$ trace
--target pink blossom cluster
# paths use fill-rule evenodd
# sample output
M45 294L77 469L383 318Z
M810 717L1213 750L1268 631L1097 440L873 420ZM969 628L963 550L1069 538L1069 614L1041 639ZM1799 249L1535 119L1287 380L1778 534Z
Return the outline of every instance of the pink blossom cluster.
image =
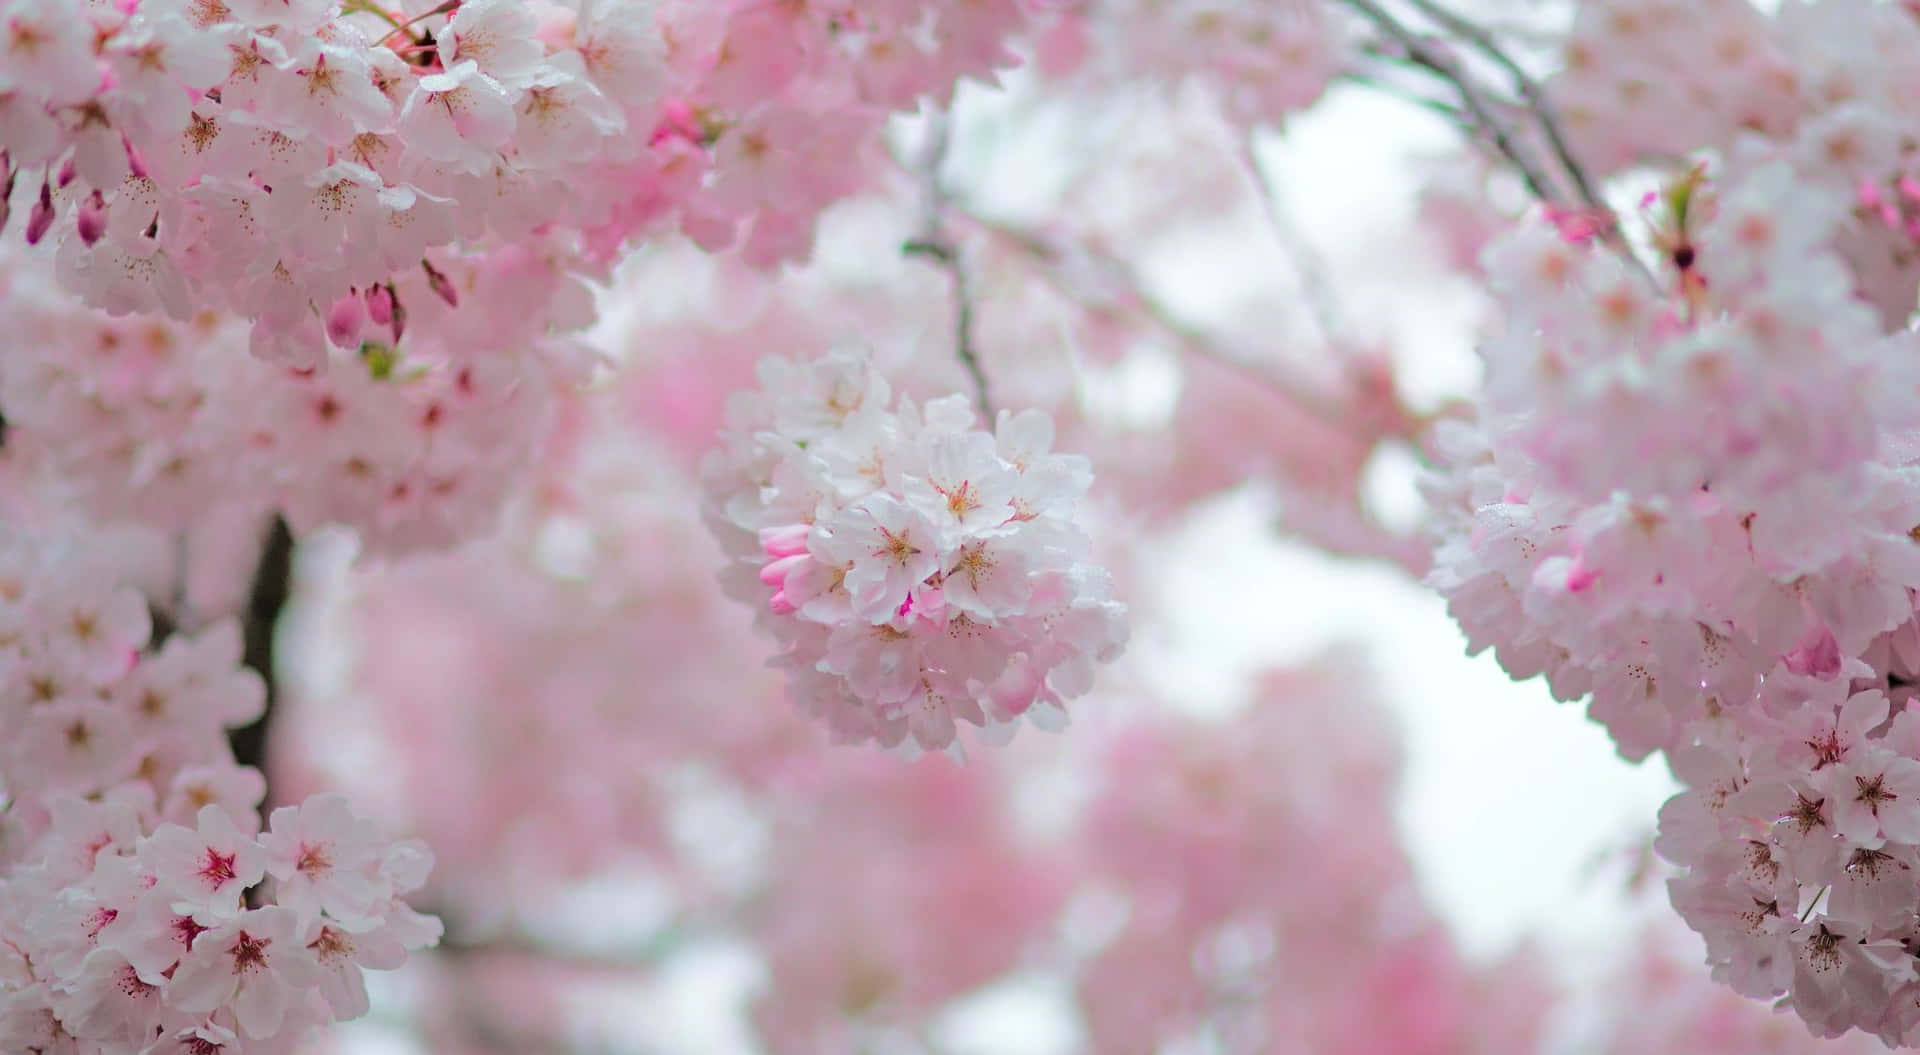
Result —
M423 884L432 859L418 842L390 842L330 794L276 810L263 834L257 812L267 789L259 771L235 765L225 731L259 719L264 705L261 679L240 664L240 636L231 621L149 646L151 627L145 600L48 543L10 533L0 551L0 772L4 779L5 820L0 823L0 1049L54 1055L197 1055L288 1050L310 1027L367 1012L363 968L391 969L439 937L438 921L416 914L399 899Z
M783 679L760 662L769 650L753 631L749 612L715 588L713 570L724 558L698 516L700 494L689 472L678 470L657 437L632 425L609 391L573 406L543 458L540 474L494 534L457 549L379 564L362 561L312 582L311 601L325 615L293 638L295 649L337 649L350 660L342 689L295 700L280 727L289 740L339 745L331 730L348 721L396 757L387 787L362 779L367 809L426 838L443 864L436 895L484 905L510 888L542 892L634 857L670 861L674 773L693 762L755 789L820 736L817 727L778 700ZM333 750L311 750L317 766L332 765Z
M1920 74L1913 47L1920 34L1920 20L1909 5L1861 0L1789 0L1767 12L1744 0L1586 0L1577 6L1574 24L1560 48L1565 67L1547 87L1584 161L1602 173L1644 162L1677 159L1699 150L1729 147L1745 135L1800 146L1810 162L1862 171L1881 155L1901 152L1895 130Z
M633 150L627 110L646 113L659 72L660 37L647 5L538 5L479 0L395 12L358 2L85 4L66 0L16 0L8 5L0 104L11 184L20 183L33 202L24 225L27 242L38 242L57 227L63 283L109 313L163 312L181 320L202 309L223 309L252 320L251 348L264 357L308 368L322 363L328 341L350 350L378 329L399 336L408 305L394 285L399 274L417 275L449 302L458 295L428 252L494 235L510 241L564 217L569 173Z
M1741 168L1774 160L1791 163L1799 182L1851 197L1851 212L1835 233L1835 244L1854 271L1853 282L1890 328L1901 325L1915 309L1914 288L1920 277L1915 248L1920 239L1920 159L1906 130L1911 98L1920 88L1920 12L1911 5L1860 0L1793 0L1766 14L1745 0L1675 3L1668 0L1593 0L1579 5L1574 26L1562 48L1565 66L1547 88L1582 160L1597 173L1614 173L1643 162L1670 165L1705 151L1723 153Z
M1140 717L1118 731L1097 756L1094 793L1077 835L1083 883L1118 894L1124 911L1117 928L1076 967L1076 991L1096 1051L1147 1052L1210 1037L1222 1050L1378 1053L1425 1051L1504 1055L1539 1050L1545 1008L1554 996L1530 953L1523 950L1485 969L1467 964L1439 921L1420 903L1409 859L1392 841L1392 808L1401 758L1387 718L1365 690L1356 655L1332 653L1302 667L1265 672L1250 707L1226 719L1202 720L1165 713Z
M861 1039L928 1020L944 1005L1022 966L1042 964L1049 934L1076 880L1058 851L1017 830L1007 771L980 759L961 768L940 757L908 762L872 754L835 751L803 785L775 789L798 794L793 807L771 810L766 886L743 910L748 935L764 953L769 977L750 1010L759 1034L776 1055L820 1055L864 1049Z
M1576 1049L1604 1055L1881 1055L1888 1049L1879 1039L1860 1033L1823 1041L1809 1039L1806 1028L1796 1019L1705 981L1699 974L1697 940L1682 929L1663 921L1632 935L1629 951L1596 980L1598 1019L1590 1046Z
M721 446L702 466L717 531L735 562L726 582L736 596L766 606L763 624L776 636L795 700L843 740L957 750L956 720L1008 735L1021 715L1055 728L1065 719L1064 702L1090 688L1094 664L1115 658L1125 641L1124 607L1113 599L1111 577L1088 561L1091 543L1073 515L1092 478L1085 458L1052 452L1053 426L1042 412L1001 413L991 434L977 427L965 396L892 404L890 386L863 356L844 350L804 364L771 358L760 369L761 390L733 397Z
M799 4L766 0L685 0L664 14L673 28L678 95L667 105L654 141L659 188L628 196L614 211L615 226L594 232L596 239L635 226L668 205L679 204L678 228L705 250L736 247L742 259L760 268L809 257L816 221L825 208L871 182L874 165L884 163L879 138L891 113L915 109L923 97L948 104L960 79L989 78L1018 63L1008 39L1027 28L1032 0L808 0Z
M79 304L30 260L0 260L0 304L18 341L0 362L0 409L9 425L8 445L17 465L57 493L102 517L138 519L158 527L186 528L212 509L282 510L298 532L333 522L356 527L368 552L390 555L447 545L486 531L536 463L557 404L582 374L571 347L545 339L523 354L497 344L430 338L398 346L365 344L358 359L324 372L302 371L247 358L244 322L206 311L183 323L156 316L110 317ZM470 289L497 303L539 295L538 255L518 248L463 261L456 273Z
M9 1051L114 1055L207 1055L288 1051L317 1026L366 1014L369 1006L364 970L393 970L440 937L439 921L416 913L399 899L424 883L432 858L418 841L387 842L338 795L321 795L275 810L265 833L251 807L233 810L216 800L201 807L190 826L160 821L149 786L131 782L94 801L65 797L54 802L50 827L32 846L34 864L14 868L0 883L9 907L0 914L0 1039Z
M0 55L0 218L18 198L26 242L57 241L61 281L103 310L188 316L212 308L250 319L254 354L308 369L325 363L328 344L354 352L364 339L398 343L425 296L461 303L452 273L458 255L540 236L564 245L571 269L600 274L630 240L673 222L710 250L741 243L747 258L766 264L807 255L817 213L863 183L884 118L927 94L948 99L955 80L1013 64L1003 39L1026 24L1016 1L780 4L759 0L655 4L577 0L411 0L394 8L367 0L299 0L283 3L152 0L107 6L72 0L8 0ZM509 325L516 317L498 305L468 300L469 313Z
M1277 123L1317 101L1340 70L1347 44L1344 13L1323 0L1279 0L1255 5L1228 0L1087 0L1068 9L1041 39L1040 60L1051 73L1080 72L1099 80L1145 78L1173 83L1199 81L1216 94L1225 114L1239 127Z
M1800 112L1799 79L1770 18L1747 0L1589 0L1576 5L1574 23L1561 47L1564 66L1547 87L1561 118L1586 163L1606 173L1655 157L1681 157L1698 148L1730 142L1741 129L1779 133L1791 127Z
M1488 373L1477 426L1452 423L1439 434L1449 469L1429 489L1444 518L1432 576L1477 651L1491 646L1514 677L1543 674L1559 699L1591 696L1590 710L1630 759L1664 750L1687 790L1663 811L1659 851L1690 870L1672 886L1674 904L1707 941L1716 976L1747 996L1779 998L1823 1037L1861 1027L1894 1044L1920 1041L1910 990L1918 992L1920 763L1906 688L1920 656L1912 592L1920 587L1920 483L1913 456L1914 344L1906 332L1886 337L1832 244L1848 203L1775 163L1732 177L1723 194L1693 174L1667 187L1651 203L1668 288L1660 291L1598 244L1567 240L1549 230L1523 230L1492 246L1485 260L1508 319L1482 350Z
M147 603L138 591L119 586L112 573L55 539L41 539L9 527L0 537L0 706L0 771L8 800L7 823L16 833L36 837L45 830L53 801L61 796L93 798L133 780L154 786L166 820L185 821L210 794L236 810L252 810L265 792L256 773L232 771L224 731L252 723L264 710L260 677L240 664L242 645L238 628L229 621L213 624L191 636L175 634L147 652L152 626ZM25 848L7 839L9 861Z

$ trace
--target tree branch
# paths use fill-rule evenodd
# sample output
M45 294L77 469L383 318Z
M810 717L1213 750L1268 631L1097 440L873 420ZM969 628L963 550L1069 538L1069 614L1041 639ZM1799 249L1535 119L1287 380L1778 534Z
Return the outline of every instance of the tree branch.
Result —
M1496 149L1515 169L1534 197L1544 202L1555 201L1551 183L1530 157L1521 151L1510 130L1495 118L1480 88L1450 56L1421 38L1373 0L1343 0L1346 4L1371 21L1402 50L1408 60L1437 74L1453 86L1477 128L1491 139Z
M249 593L243 622L244 664L259 673L266 686L266 706L260 718L251 725L230 732L229 741L237 763L267 772L269 727L278 693L274 663L275 633L280 616L290 596L294 541L285 517L275 513L265 539ZM271 801L271 782L268 802L263 804L263 812Z
M1145 289L1126 261L1081 242L1076 245L1090 260L1123 284L1118 306L1087 305L1068 279L1060 273L1060 253L1045 240L1019 228L1005 226L957 207L953 215L966 220L982 233L1026 255L1040 267L1040 276L1060 293L1080 304L1087 311L1112 317L1125 311L1138 316L1173 341L1181 352L1225 366L1303 412L1343 431L1355 427L1356 421L1342 400L1303 379L1291 377L1235 357L1219 347L1210 335L1182 319Z
M1538 81L1496 41L1489 31L1432 0L1409 0L1412 6L1474 47L1509 74L1518 92L1538 122L1550 146L1585 205L1603 215L1611 217L1611 211L1597 193L1583 166L1573 152L1560 126L1557 114L1547 101Z
M950 146L950 121L944 112L936 111L931 119L933 123L927 155L920 165L926 203L922 234L906 242L902 248L903 255L927 257L950 275L955 303L954 353L973 381L977 406L983 419L991 428L995 412L990 396L988 380L978 356L974 334L973 290L970 272L958 249L943 237L944 220L950 198L939 176Z
M1556 113L1537 80L1488 30L1451 10L1437 0L1405 0L1415 10L1484 56L1509 76L1529 116L1538 127L1580 205L1599 222L1601 239L1657 290L1661 284L1627 242L1614 212L1606 203L1568 141ZM1560 202L1559 187L1522 152L1510 131L1494 120L1484 91L1451 56L1431 46L1373 0L1343 0L1366 17L1401 48L1409 62L1433 72L1455 88L1474 123L1492 140L1497 150L1515 168L1534 197L1550 206Z
M1330 346L1339 339L1346 329L1337 296L1327 280L1327 266L1324 259L1287 210L1276 185L1267 176L1254 150L1251 134L1237 138L1239 159L1252 178L1255 191L1277 241L1289 259L1298 278L1310 312L1324 339Z

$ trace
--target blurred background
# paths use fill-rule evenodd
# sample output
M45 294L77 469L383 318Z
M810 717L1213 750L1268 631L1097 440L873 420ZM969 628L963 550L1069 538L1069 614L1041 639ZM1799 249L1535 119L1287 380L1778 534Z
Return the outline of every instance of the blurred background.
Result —
M1470 160L1446 120L1366 85L1334 83L1319 106L1249 136L1208 79L1104 77L1096 60L1057 76L1029 67L998 92L966 84L950 114L898 120L888 139L898 180L829 209L812 262L770 278L665 239L623 269L594 342L622 365L564 429L570 448L498 539L393 568L354 566L347 538L306 545L282 649L291 698L276 717L274 778L344 786L392 827L430 840L447 945L379 983L375 1012L324 1049L341 1052L1401 1052L1650 1051L1619 1020L1623 990L1680 995L1658 1050L1708 1050L1688 1023L1732 1017L1793 1046L1805 1033L1709 986L1694 938L1669 919L1648 842L1656 809L1674 787L1662 764L1628 765L1580 711L1474 657L1419 573L1419 455L1383 412L1435 413L1473 389L1473 338L1486 310L1459 265L1494 222L1430 189L1457 181L1464 199L1518 194ZM749 619L712 586L722 558L701 527L694 471L730 388L750 385L756 359L852 342L872 348L901 389L927 395L960 389L948 276L897 249L923 225L931 179L969 266L978 346L997 404L1054 412L1064 447L1096 460L1094 531L1132 609L1134 642L1057 734L1025 729L1009 747L904 762L869 747L834 747L787 704Z
M744 193L832 199L800 260L767 269L663 233L619 266L588 341L604 362L588 391L537 392L544 434L531 454L511 427L475 428L481 494L521 483L492 535L403 559L330 529L302 537L273 654L277 695L267 736L271 806L337 787L392 834L425 839L437 866L414 906L444 919L446 940L393 973L370 973L374 1013L311 1045L312 1055L1730 1055L1871 1049L1810 1041L1803 1025L1711 982L1700 943L1666 906L1664 867L1648 849L1658 808L1676 788L1662 760L1629 765L1581 710L1475 656L1429 587L1421 485L1433 424L1460 413L1478 381L1475 339L1492 318L1474 263L1487 239L1529 208L1517 178L1477 157L1433 83L1404 75L1321 0L1091 0L1051 5L1018 70L892 121L870 153L833 167L792 142ZM1131 615L1132 644L1071 707L1065 730L1023 729L1004 747L968 741L965 761L838 745L788 701L753 610L722 595L698 477L733 392L752 387L760 360L863 347L899 391L920 399L973 388L954 349L975 348L995 406L1051 414L1059 448L1091 458L1096 478L1084 519ZM191 531L104 536L186 626L244 610L266 519L257 506L187 510ZM1461 4L1550 70L1571 3ZM46 456L2 385L17 435L0 455L0 485ZM154 361L202 344L241 363L239 330L208 323L187 341L152 340ZM860 187L790 187L811 174L865 172ZM766 210L752 246L782 242ZM1632 172L1609 185L1631 209ZM117 467L121 449L77 454Z

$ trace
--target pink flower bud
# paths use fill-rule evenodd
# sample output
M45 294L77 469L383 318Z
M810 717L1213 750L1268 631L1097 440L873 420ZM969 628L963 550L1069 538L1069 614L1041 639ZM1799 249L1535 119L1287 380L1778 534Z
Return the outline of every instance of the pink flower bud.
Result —
M445 275L434 268L431 263L423 259L422 265L428 277L430 287L449 307L458 308L458 294L451 282Z
M762 547L769 556L784 557L806 552L810 527L804 523L764 529L759 532L759 540Z
M361 332L366 320L366 312L363 299L353 293L336 300L327 312L325 322L327 334L332 343L338 347L351 350L359 347Z
M70 157L61 165L56 182L59 187L64 188L71 184L76 177L77 172L74 160Z
M105 233L107 217L107 208L100 191L94 190L81 205L76 220L76 230L83 243L88 246L94 245Z
M788 599L782 590L772 595L769 602L769 607L776 615L791 615L799 609Z
M368 288L365 295L367 313L370 320L377 326L390 326L393 319L394 303L393 296L388 286L384 284L378 284Z
M782 588L788 576L794 569L811 559L807 554L800 554L782 557L769 563L762 568L759 574L761 582L765 585Z
M54 219L54 211L51 195L51 186L43 182L42 189L30 215L25 233L26 242L30 245L37 244L46 234L51 227Z

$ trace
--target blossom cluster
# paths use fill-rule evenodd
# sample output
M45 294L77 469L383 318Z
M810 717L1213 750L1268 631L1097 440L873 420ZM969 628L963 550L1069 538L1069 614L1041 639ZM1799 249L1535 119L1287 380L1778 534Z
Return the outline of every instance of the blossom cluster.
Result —
M1393 797L1401 758L1390 720L1367 691L1365 671L1352 652L1332 652L1302 666L1264 672L1247 709L1209 720L1169 713L1138 716L1097 750L1092 794L1075 838L1082 881L1120 896L1125 915L1077 967L1076 989L1096 1051L1155 1051L1211 1036L1226 1051L1386 1052L1428 1049L1487 1055L1538 1050L1549 993L1525 950L1486 968L1471 967L1416 895L1409 859L1391 842Z
M355 527L370 554L393 555L451 544L486 532L539 457L559 402L570 393L586 365L566 342L541 338L519 352L510 346L447 339L453 312L433 318L438 335L397 346L367 343L357 359L325 372L301 371L248 358L245 322L207 311L184 323L153 316L110 317L81 305L32 262L0 250L0 305L19 339L0 362L0 411L8 423L7 447L16 466L52 493L103 518L131 518L162 528L185 529L212 510L281 511L299 534L331 522ZM476 291L497 301L539 285L529 253L502 251L455 272Z
M1579 155L1595 173L1608 174L1649 162L1668 166L1704 150L1791 163L1800 182L1848 196L1851 208L1835 237L1835 247L1852 267L1854 284L1890 327L1901 325L1913 309L1920 268L1913 215L1920 192L1918 161L1908 133L1910 101L1920 81L1920 8L1874 0L1797 0L1763 11L1744 0L1677 3L1670 0L1589 0L1578 5L1574 24L1562 48L1565 68L1545 86Z
M970 402L962 395L892 406L890 385L861 355L839 352L806 364L769 359L760 367L761 390L737 394L729 405L722 446L702 466L716 531L736 564L727 581L735 595L766 607L763 624L777 637L796 702L825 722L839 739L956 750L956 720L1008 735L1021 715L1056 727L1065 717L1064 702L1090 688L1094 664L1117 656L1125 641L1124 607L1114 600L1110 575L1088 561L1090 541L1073 516L1092 480L1085 458L1052 452L1052 424L1042 412L1000 413L993 433L976 428Z
M1003 40L1027 21L1017 2L774 5L757 0L652 5L584 0L407 2L394 9L367 0L217 3L162 0L106 5L70 0L9 0L0 58L0 217L17 210L26 242L55 241L62 283L109 313L226 311L250 320L253 353L307 369L325 364L329 344L354 352L367 339L397 343L425 297L462 302L451 273L461 255L538 236L565 243L571 269L600 274L632 240L674 223L710 250L741 243L747 257L766 264L806 256L818 212L861 184L884 118L927 94L947 99L956 80L1014 64ZM516 316L496 304L470 304L469 312L511 326Z
M1670 184L1650 204L1664 280L1657 286L1600 246L1542 226L1497 241L1484 258L1508 319L1481 350L1489 371L1477 427L1455 423L1441 435L1449 470L1428 487L1444 517L1432 576L1477 651L1491 646L1515 677L1542 674L1560 699L1591 695L1590 711L1631 759L1663 750L1687 789L1662 812L1659 852L1689 870L1671 888L1676 907L1706 937L1716 976L1750 997L1780 997L1823 1037L1860 1027L1896 1044L1920 1040L1913 999L1920 898L1920 746L1907 705L1919 648L1912 596L1920 586L1920 471L1911 452L1914 337L1882 334L1879 316L1857 293L1835 243L1849 215L1846 194L1800 183L1777 161L1729 174L1723 194L1697 171Z
M559 218L568 171L631 149L625 108L652 104L646 89L658 76L660 40L646 5L548 5L546 30L529 4L475 0L395 16L372 4L147 2L119 5L23 0L10 4L0 100L10 172L34 199L23 234L36 243L57 227L64 283L109 313L163 312L182 320L199 310L224 309L252 320L254 353L307 368L321 363L328 341L355 349L363 327L395 328L395 275L418 273L449 301L457 297L428 252L491 234L511 240Z
M148 647L151 625L145 600L75 554L12 535L0 551L0 764L7 810L0 825L0 1049L25 1052L181 1055L289 1049L310 1027L367 1011L363 968L391 969L439 937L438 921L416 914L399 899L422 885L432 860L417 841L390 842L330 794L275 810L264 834L257 813L267 789L259 771L236 765L225 732L260 718L265 697L260 677L240 665L241 637L231 621Z
M1337 7L1320 0L1276 0L1270 3L1249 4L1208 0L1090 0L1063 14L1042 39L1041 60L1050 72L1074 71L1097 78L1143 76L1176 84L1190 80L1202 82L1218 96L1224 112L1239 127L1277 123L1317 101L1334 79L1345 57L1347 28Z

